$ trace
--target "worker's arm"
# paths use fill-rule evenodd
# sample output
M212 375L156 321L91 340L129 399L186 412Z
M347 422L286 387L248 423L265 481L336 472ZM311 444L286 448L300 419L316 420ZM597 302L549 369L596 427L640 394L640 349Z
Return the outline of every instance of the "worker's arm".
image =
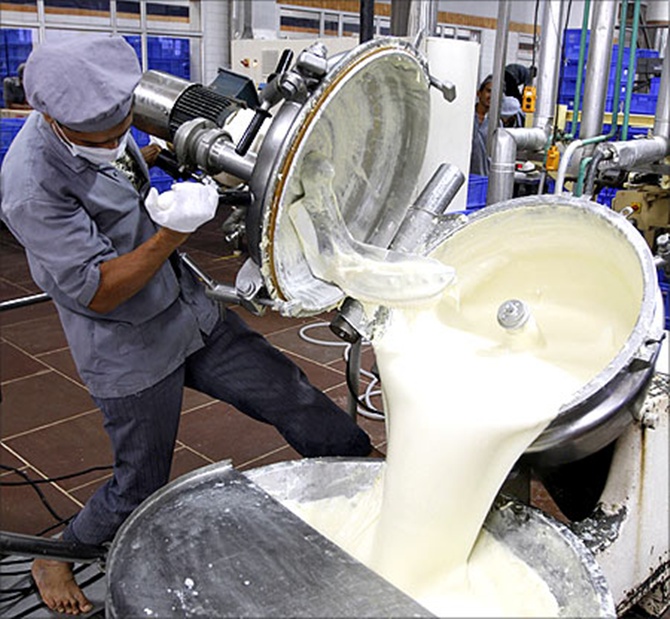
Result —
M190 233L183 233L161 227L156 234L134 250L126 254L114 258L100 264L100 283L96 292L88 307L95 312L104 314L110 312L144 288L169 256L176 249L189 237Z
M129 253L111 259L100 264L100 283L96 292L88 307L97 313L108 313L143 289L174 250L178 247L201 225L214 217L218 203L218 192L212 184L187 183L173 184L173 189L160 194L152 188L145 201L145 206L149 215L160 227L155 235Z

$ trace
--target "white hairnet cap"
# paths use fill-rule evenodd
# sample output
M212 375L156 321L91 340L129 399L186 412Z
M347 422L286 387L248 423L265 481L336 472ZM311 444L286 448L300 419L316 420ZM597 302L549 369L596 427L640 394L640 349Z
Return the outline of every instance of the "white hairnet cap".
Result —
M521 106L519 101L514 97L508 96L504 96L502 100L500 116L507 117L515 115L521 111Z
M24 73L24 86L27 100L34 109L47 114L63 125L76 131L89 132L104 131L121 123L131 111L133 92L142 75L138 59L132 47L120 36L87 36L70 37L52 42L47 41L32 52L27 61Z

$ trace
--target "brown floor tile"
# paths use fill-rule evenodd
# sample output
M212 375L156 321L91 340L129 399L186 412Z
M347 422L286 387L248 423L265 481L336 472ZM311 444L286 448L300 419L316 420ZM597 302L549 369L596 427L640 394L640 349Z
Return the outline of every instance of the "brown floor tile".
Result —
M562 513L560 509L553 500L543 485L539 480L533 479L531 482L531 505L540 509L545 513L564 523L570 523L569 519Z
M26 282L32 281L32 279L25 255L24 249L18 247L14 247L4 244L0 244L1 259L0 260L0 278L12 283L24 286Z
M182 407L182 411L185 412L198 408L216 401L212 397L189 388L185 388L184 393Z
M341 359L344 347L339 345L333 346L308 341L300 337L300 327L297 326L268 336L268 340L277 347L283 350L294 353L303 357L314 360L324 365ZM314 341L340 344L342 342L330 331L328 327L319 325L307 330L307 336Z
M10 532L31 535L35 535L40 533L57 522L56 517L49 512L35 491L31 486L22 486L14 487L1 486L0 491L0 529ZM59 517L64 518L70 517L80 509L74 501L55 488L48 484L40 484L40 489L46 500ZM23 478L15 474L3 479L3 482L24 482ZM34 479L38 478L34 471L27 470L27 474ZM56 529L49 534L56 533Z
M0 315L0 333L1 335L8 326L24 323L51 316L57 316L57 311L54 305L51 301L44 301L20 308L3 311Z
M17 380L3 385L3 399L0 403L0 436L7 437L68 418L83 412L93 410L95 406L87 391L66 378L53 372Z
M213 463L207 459L185 447L177 447L174 454L170 475L170 481L174 480L201 467L206 466Z
M53 352L43 353L36 356L39 361L65 375L82 386L84 386L83 382L79 374L69 349L70 348L58 350Z
M289 460L299 460L303 457L290 446L286 445L259 458L243 463L236 467L241 471L253 469Z
M111 473L108 473L92 480L87 483L67 491L68 493L84 505L93 495L107 480L111 478Z
M101 467L111 465L113 460L108 438L103 428L101 412L94 412L28 433L5 441L8 446L46 476L51 478L79 472L92 467ZM108 474L104 471L95 471L69 479L58 481L59 485L65 489L75 488Z
M33 375L42 372L48 371L47 367L35 359L27 355L14 345L4 342L0 342L0 382L3 382Z
M0 301L8 301L24 297L31 292L25 287L14 282L10 282L3 278L0 278Z
M285 317L275 311L269 309L261 316L255 316L245 309L238 306L235 306L230 308L239 315L250 328L268 337L269 335L285 331L295 327L303 325L312 320L305 318L295 318Z
M68 346L58 315L52 315L26 322L10 325L3 325L2 332L2 337L6 340L17 345L27 352L34 355L63 349Z
M3 441L0 445L0 476L10 474L11 471L3 467L10 467L13 469L21 469L26 468L27 465L8 450Z
M276 429L271 426L257 421L237 411L231 406L218 402L209 406L182 415L178 437L179 441L195 451L214 461L231 459L235 465L265 454L286 444Z

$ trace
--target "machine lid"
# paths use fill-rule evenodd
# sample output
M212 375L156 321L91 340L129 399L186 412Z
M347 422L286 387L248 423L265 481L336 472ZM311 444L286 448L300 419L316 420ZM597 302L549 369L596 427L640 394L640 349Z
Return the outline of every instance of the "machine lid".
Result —
M425 59L407 42L393 38L382 38L360 45L339 59L303 106L293 102L285 102L276 115L261 147L250 186L257 200L249 212L247 230L252 257L260 267L270 296L280 302L282 312L291 315L312 315L335 307L344 296L339 288L314 277L303 253L302 246L288 215L288 207L302 196L301 169L304 158L315 151L329 160L334 168L333 188L347 229L354 239L381 247L388 246L410 205L424 158L428 136L430 104L430 80Z

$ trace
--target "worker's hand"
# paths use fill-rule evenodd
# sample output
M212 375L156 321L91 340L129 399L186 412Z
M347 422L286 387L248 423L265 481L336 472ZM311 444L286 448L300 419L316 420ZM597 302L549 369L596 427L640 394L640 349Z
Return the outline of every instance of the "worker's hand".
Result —
M194 232L200 226L213 218L216 212L219 198L217 190L214 186L191 182L175 183L171 189L159 195L155 188L151 189L145 201L145 205L152 220L162 227L179 232L186 233Z
M148 167L152 167L154 165L157 158L162 149L160 145L156 143L150 143L140 149L142 155Z

